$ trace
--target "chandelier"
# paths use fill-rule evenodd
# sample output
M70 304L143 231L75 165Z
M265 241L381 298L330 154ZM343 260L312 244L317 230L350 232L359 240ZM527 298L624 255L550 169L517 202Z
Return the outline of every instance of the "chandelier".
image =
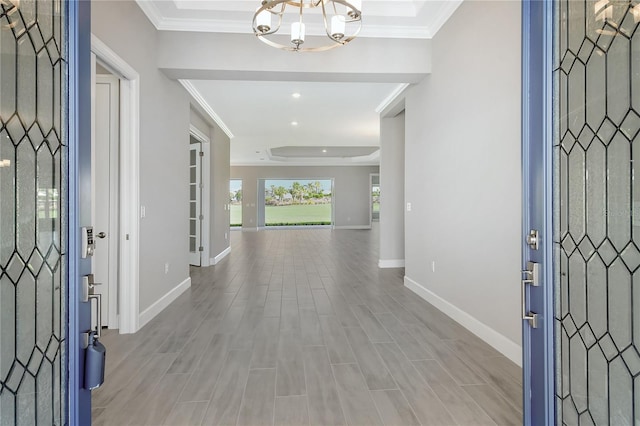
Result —
M256 11L253 17L252 25L254 33L259 39L270 46L289 51L324 51L347 44L357 36L361 28L361 0L262 0L261 5ZM313 44L310 40L305 45L305 37L307 26L312 30L317 29L321 32L324 31L329 40L319 44ZM289 44L282 34L278 34L281 29L290 29Z

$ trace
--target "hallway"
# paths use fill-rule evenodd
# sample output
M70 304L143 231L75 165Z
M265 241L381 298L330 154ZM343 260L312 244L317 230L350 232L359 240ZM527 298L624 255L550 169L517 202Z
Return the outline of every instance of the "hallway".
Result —
M269 425L274 424L309 425L514 425L522 423L521 369L463 328L403 286L403 269L378 269L378 229L370 231L292 230L231 233L231 254L215 267L191 269L192 288L135 335L122 335L106 330L102 339L107 348L107 384L93 393L93 419L95 425Z

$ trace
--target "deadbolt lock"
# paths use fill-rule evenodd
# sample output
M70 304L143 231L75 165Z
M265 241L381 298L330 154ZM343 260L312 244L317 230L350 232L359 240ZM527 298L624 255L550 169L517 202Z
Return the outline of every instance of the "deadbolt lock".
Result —
M536 250L538 249L539 243L539 235L537 230L532 229L526 237L526 241L527 245L529 245L531 249Z

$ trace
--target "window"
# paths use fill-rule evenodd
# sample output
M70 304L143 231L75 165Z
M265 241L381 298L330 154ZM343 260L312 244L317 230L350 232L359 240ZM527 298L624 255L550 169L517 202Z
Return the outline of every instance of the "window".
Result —
M265 226L289 226L332 225L332 179L296 179L280 180L269 179L265 181Z
M230 227L242 227L242 180L232 179L230 182L230 203L229 201L230 209Z

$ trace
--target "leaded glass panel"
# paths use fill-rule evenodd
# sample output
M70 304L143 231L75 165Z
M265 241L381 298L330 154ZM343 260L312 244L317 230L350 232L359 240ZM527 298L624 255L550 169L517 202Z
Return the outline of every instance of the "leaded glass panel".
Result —
M555 126L555 180L557 188L556 245L557 266L555 315L557 423L569 425L631 425L640 423L640 391L636 391L640 374L640 288L640 249L640 185L636 183L634 160L640 161L638 134L640 126L640 4L635 1L602 0L564 0L556 3L554 60Z
M62 172L66 169L66 129L61 126L65 123L66 65L65 61L66 49L66 4L60 0L0 0L0 425L61 425L67 423L66 310L65 232L66 226L64 210L67 184Z

